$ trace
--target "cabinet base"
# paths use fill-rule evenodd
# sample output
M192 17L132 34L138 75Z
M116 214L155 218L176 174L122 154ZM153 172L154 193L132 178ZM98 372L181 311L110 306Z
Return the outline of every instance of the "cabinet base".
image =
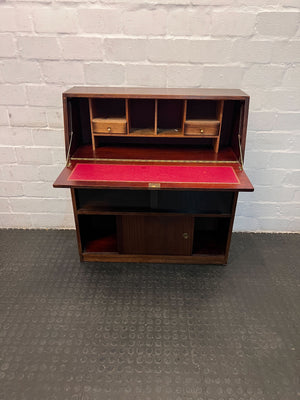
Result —
M204 255L182 256L158 255L126 255L122 254L102 253L82 253L81 258L80 256L81 261L98 262L126 262L155 263L165 263L188 264L218 264L223 265L227 264L227 257L224 255Z

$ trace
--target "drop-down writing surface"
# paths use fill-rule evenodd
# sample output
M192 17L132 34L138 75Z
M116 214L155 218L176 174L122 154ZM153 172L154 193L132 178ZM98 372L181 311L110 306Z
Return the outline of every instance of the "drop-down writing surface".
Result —
M145 166L130 164L124 165L114 164L113 168L106 164L96 163L77 163L72 162L70 167L65 167L60 175L54 183L54 187L90 187L99 188L103 187L122 188L147 188L151 189L151 183L158 182L160 189L205 189L247 191L253 191L253 187L244 171L243 171L236 165L229 166L225 164L217 166L213 165L198 166L196 167L192 165L176 166L163 165L157 166ZM167 172L172 172L172 176L167 176ZM103 171L107 173L106 178L102 173Z

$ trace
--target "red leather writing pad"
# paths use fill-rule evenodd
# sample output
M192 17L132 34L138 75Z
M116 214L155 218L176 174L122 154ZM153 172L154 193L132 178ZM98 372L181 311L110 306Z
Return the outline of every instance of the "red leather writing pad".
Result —
M170 183L203 183L238 184L239 181L232 167L226 166L182 166L150 165L136 165L104 164L77 164L67 180L86 181L139 182Z

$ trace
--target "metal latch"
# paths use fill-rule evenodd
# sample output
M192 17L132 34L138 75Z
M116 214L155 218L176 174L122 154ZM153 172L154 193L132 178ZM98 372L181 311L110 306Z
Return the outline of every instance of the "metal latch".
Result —
M238 142L239 146L240 158L240 170L242 170L243 172L244 167L244 163L243 158L241 144L241 136L242 135L238 134Z

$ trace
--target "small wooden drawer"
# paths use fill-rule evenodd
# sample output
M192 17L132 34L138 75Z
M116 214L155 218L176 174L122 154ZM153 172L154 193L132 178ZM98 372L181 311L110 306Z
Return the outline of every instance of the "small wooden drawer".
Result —
M186 120L184 126L184 135L189 136L218 136L219 133L220 121L216 120L198 120L194 119L196 120Z
M93 133L114 134L126 134L126 126L127 126L125 118L93 118L92 123L92 125Z

